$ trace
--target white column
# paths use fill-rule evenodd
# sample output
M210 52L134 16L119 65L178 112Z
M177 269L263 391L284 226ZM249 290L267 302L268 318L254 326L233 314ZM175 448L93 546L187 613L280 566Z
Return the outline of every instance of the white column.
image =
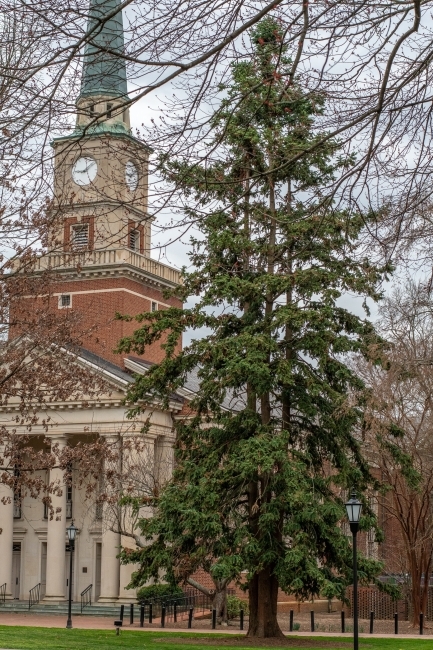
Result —
M109 530L104 530L102 536L101 563L101 587L100 596L98 602L103 603L112 603L117 601L119 593L120 567L120 561L117 556L120 550L120 535Z
M56 602L65 600L66 594L65 563L66 529L66 501L67 491L64 482L64 470L55 465L50 471L49 483L57 485L60 489L58 494L51 494L52 506L54 510L53 518L49 513L47 529L47 562L46 585L46 594L43 601ZM66 436L53 436L51 439L52 448L57 442L59 452L66 446L67 442Z
M7 485L0 483L0 527L1 531L0 536L0 585L6 584L6 599L12 599L12 572L13 550L13 515L14 505L13 490ZM6 473L8 468L6 466L7 462L3 457L3 452L0 448L1 460L1 474Z
M101 588L98 603L113 603L118 600L120 581L120 560L117 556L120 551L120 534L112 531L110 528L115 527L117 523L113 514L113 510L116 510L115 506L103 503L102 532L101 565ZM119 455L112 463L118 470L120 462L120 441L119 436L105 436L106 440L113 450L118 449Z
M126 589L126 586L131 582L131 576L134 571L138 570L139 566L138 564L122 564L120 567L120 580L119 601L131 603L136 601L136 589ZM126 547L131 544L131 540L127 538L123 538L122 543Z
M170 480L173 472L174 462L174 451L173 446L174 440L165 436L159 436L155 439L154 446L154 473L157 478L160 487Z
M127 434L122 436L122 477L124 489L132 496L140 496L147 491L149 496L153 491L156 477L155 460L155 440L149 436L144 442L143 437L136 434ZM139 564L120 564L120 579L119 602L135 602L137 589L125 589L131 580L132 573L138 570ZM121 519L122 523L122 531L128 532L132 534L139 534L139 530L135 528L136 522L136 516L132 513L131 508L123 507ZM134 550L136 547L133 538L124 534L121 538L122 547ZM147 508L140 509L140 516L147 516ZM148 517L153 513L149 508Z

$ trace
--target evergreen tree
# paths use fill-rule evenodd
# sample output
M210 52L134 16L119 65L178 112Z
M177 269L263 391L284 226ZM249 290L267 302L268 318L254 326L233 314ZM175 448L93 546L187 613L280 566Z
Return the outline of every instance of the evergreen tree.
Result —
M118 350L144 353L145 347L168 332L165 360L137 379L128 397L137 410L154 398L168 404L171 393L183 386L189 373L197 372L200 388L190 403L191 412L177 422L176 467L170 484L153 500L154 518L141 520L141 532L151 543L127 558L141 565L133 580L136 586L165 568L167 577L181 583L199 567L208 569L215 581L226 584L246 570L250 610L249 636L282 636L276 619L278 587L303 599L318 595L342 598L351 578L351 549L338 524L345 514L338 490L353 485L364 491L372 480L355 434L362 420L362 382L344 361L353 353L364 353L377 340L373 326L337 304L345 291L379 300L378 285L387 270L357 257L356 245L367 217L350 210L337 210L320 192L339 169L352 161L338 154L338 143L314 132L314 122L323 110L324 97L303 91L290 77L290 68L280 23L268 16L251 33L252 59L234 63L224 103L213 119L217 160L206 166L163 160L165 173L195 205L184 210L197 222L201 237L192 240L192 272L184 274L184 284L175 291L183 300L198 294L197 306L183 310L172 308L140 316L142 324L132 337L122 340ZM211 331L179 352L178 341L185 330L206 327ZM360 577L371 580L380 568L375 562L360 558ZM374 523L366 508L365 527Z

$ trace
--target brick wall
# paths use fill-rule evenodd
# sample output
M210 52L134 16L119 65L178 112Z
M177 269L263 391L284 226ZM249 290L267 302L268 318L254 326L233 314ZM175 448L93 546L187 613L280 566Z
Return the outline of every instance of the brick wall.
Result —
M210 575L203 570L201 568L190 577L194 580L205 587L209 589L214 589L215 587L212 579ZM228 593L235 595L244 600L248 600L248 592L243 590L240 586L234 582L229 584L228 589Z
M192 578L197 582L209 589L214 589L214 584L210 575L201 569L192 575ZM241 588L242 587L234 582L230 583L228 588L229 592L244 600L248 600L248 591ZM296 601L295 596L287 594L280 589L278 591L278 603L283 603L287 602L292 603ZM244 574L245 578L246 581L246 574Z
M389 515L382 508L381 516L379 520L379 524L384 532L384 541L380 546L380 552L379 559L385 563L385 572L399 574L410 572L409 571L408 563L401 528L396 518Z
M76 318L75 332L81 346L122 367L124 354L115 354L114 350L121 338L132 334L140 325L137 321L127 322L115 320L116 313L134 316L146 311L151 311L151 301L157 302L159 310L171 306L182 307L182 303L176 298L165 299L160 290L131 279L106 277L108 278L74 280L56 283L51 288L51 295L44 298L24 298L26 311L31 304L35 309L42 308L57 314L65 310L59 309L59 294L71 294L71 308L67 310ZM165 335L162 339L146 349L141 358L151 362L160 362L164 356L164 352L161 346L166 339ZM19 313L19 303L10 307L15 313ZM11 339L20 332L11 329Z

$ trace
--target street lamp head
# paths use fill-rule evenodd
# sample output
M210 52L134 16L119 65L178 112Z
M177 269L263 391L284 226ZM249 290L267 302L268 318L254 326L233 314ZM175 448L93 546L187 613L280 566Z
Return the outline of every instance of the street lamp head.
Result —
M68 527L67 528L67 532L69 541L73 543L75 541L76 535L78 529L74 526L74 522L72 521L71 525Z
M356 492L353 489L352 492L351 497L349 501L345 503L347 514L350 524L358 524L361 516L362 504L357 498Z

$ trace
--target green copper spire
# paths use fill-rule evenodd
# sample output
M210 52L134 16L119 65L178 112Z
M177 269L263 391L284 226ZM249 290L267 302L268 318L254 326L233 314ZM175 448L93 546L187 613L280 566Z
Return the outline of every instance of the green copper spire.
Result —
M121 4L121 0L91 0L87 33L89 40L85 46L84 59L80 98L101 95L107 95L115 97L123 97L127 95L126 65L122 57L124 50L124 39L122 15L121 9L115 13ZM112 16L105 22L101 23L107 16Z

